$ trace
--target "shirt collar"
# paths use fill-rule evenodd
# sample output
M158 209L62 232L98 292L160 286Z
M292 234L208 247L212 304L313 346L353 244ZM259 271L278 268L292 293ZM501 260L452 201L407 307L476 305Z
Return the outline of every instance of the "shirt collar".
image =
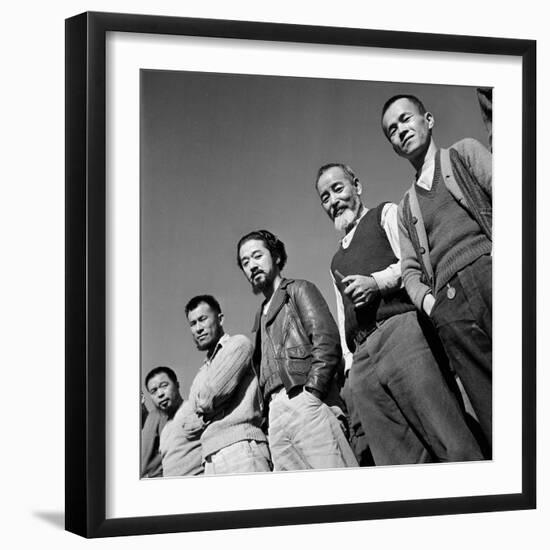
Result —
M429 177L430 173L433 177L433 169L435 161L435 157L438 150L438 148L434 148L429 156L426 157L422 166L415 176L415 183L421 180L425 180L427 176ZM429 178L429 179L431 183L431 178Z
M363 210L360 216L355 220L353 228L349 232L345 234L341 241L342 248L347 248L352 240L353 236L358 225L362 218L366 215L369 210L366 206L362 205Z
M230 335L226 333L224 333L224 334L218 341L211 356L205 358L204 363L205 365L210 364L210 363L218 352L223 346L227 341L230 337Z

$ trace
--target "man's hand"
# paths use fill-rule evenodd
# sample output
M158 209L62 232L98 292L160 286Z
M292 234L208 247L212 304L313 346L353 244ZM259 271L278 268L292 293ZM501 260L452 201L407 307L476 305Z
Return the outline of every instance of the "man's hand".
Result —
M206 424L204 420L195 414L189 414L184 420L182 424L183 432L185 436L190 440L198 439L206 426Z
M352 301L355 307L358 308L366 305L380 294L380 290L375 280L372 276L354 275L350 275L343 278L341 282L347 287L343 291Z
M427 315L430 316L435 300L434 296L430 293L427 293L424 298L422 304L424 310Z

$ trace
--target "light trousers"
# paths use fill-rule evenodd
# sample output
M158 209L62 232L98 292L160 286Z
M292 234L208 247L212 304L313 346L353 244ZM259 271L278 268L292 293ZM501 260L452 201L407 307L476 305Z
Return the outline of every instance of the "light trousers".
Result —
M290 400L285 390L281 390L271 399L269 411L269 430L268 439L275 471L289 470L322 469L350 467L356 467L358 464L338 420L328 405L309 392L304 390Z
M213 454L206 457L205 464L205 475L231 474L238 473L267 472L272 470L269 450L268 445L264 442L257 442L253 440L243 440L223 448Z

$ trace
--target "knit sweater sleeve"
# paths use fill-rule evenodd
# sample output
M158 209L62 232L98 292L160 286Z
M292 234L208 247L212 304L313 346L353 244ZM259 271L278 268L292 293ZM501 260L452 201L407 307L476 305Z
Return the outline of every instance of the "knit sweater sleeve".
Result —
M456 150L461 157L465 162L471 173L487 194L492 198L492 154L478 141L472 138L465 138L454 144L451 148Z
M227 340L223 346L213 358L205 373L197 390L196 400L197 412L206 416L214 416L226 401L232 397L244 375L249 368L252 373L251 359L252 355L252 345L249 339L242 335L234 335Z
M414 247L410 238L408 230L404 221L404 198L399 205L398 216L399 237L401 252L401 270L403 283L412 301L417 308L421 311L425 295L431 292L431 288L421 281L422 271Z

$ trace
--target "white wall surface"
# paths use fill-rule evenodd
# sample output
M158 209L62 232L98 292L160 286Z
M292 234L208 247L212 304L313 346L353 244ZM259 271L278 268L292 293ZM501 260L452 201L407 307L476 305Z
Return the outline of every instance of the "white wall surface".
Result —
M415 4L401 0L373 3L342 1L328 5L284 0L267 4L249 1L157 2L132 1L88 2L62 0L56 3L22 2L5 4L2 10L0 116L1 161L0 166L0 246L3 261L0 270L0 362L4 373L0 402L2 422L0 540L3 548L79 548L101 544L105 548L144 548L160 545L194 548L301 548L399 548L416 549L547 548L550 537L548 474L550 409L542 389L549 386L549 352L542 346L548 330L543 311L550 305L548 291L543 285L550 259L545 240L550 231L550 220L542 205L549 202L549 169L542 161L550 144L545 124L550 122L547 103L543 99L550 97L550 43L543 3L527 0L512 5L468 0L453 4L428 0ZM280 22L533 39L538 40L538 212L539 266L538 309L539 367L538 384L539 482L538 510L531 511L423 518L125 538L88 542L63 531L64 483L64 18L87 10ZM514 283L514 267L510 271L510 292L519 292Z

